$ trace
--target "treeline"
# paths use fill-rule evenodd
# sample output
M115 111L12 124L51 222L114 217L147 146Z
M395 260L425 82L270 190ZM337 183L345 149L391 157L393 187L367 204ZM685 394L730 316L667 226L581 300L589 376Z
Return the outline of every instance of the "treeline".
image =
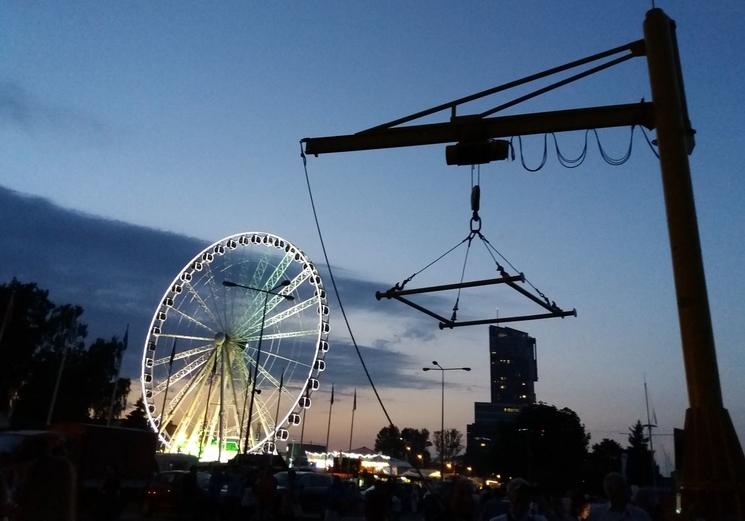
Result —
M442 454L445 462L452 461L454 468L467 469L480 476L520 476L548 490L564 491L574 488L582 488L597 495L602 494L602 478L609 472L622 472L631 484L642 486L652 485L661 479L648 444L649 440L640 421L629 427L628 446L624 448L614 440L604 439L590 448L590 437L577 414L569 408L560 408L544 403L537 403L522 408L511 421L504 421L496 425L488 440L483 440L484 445L476 448L470 447L468 453L458 457L463 448L461 433L455 429L446 429L443 438L438 430L431 435L426 429L405 428L400 430L392 425L381 429L376 437L375 449L389 456L408 460L411 464L429 468L432 463L428 447L434 447L434 456Z
M106 423L110 412L113 418L117 418L125 408L131 380L118 377L118 371L126 344L126 338L97 339L87 344L87 326L82 320L83 310L80 306L69 304L55 304L50 300L48 291L38 287L36 283L23 283L15 279L0 286L0 384L0 414L11 428L20 429L44 428L48 422L68 421Z

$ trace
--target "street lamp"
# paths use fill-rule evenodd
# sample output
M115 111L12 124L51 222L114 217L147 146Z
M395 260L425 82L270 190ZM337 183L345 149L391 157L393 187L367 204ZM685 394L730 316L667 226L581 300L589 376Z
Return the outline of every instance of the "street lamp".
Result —
M264 299L262 311L262 317L256 356L254 364L254 369L252 379L251 393L248 417L248 423L246 429L246 436L244 442L244 454L248 452L248 448L250 436L255 394L257 394L256 383L264 330L266 311L269 295L279 296L288 301L294 300L293 295L277 293L275 291L290 284L290 280L284 280L274 287L268 290L245 285L226 280L222 280L222 285L230 288L235 287L264 293ZM248 387L246 387L246 393L248 393ZM245 398L244 400L244 412L245 410ZM241 425L243 424L243 420L241 420Z
M440 451L440 474L441 480L444 479L444 454L445 446L444 439L445 441L444 430L444 387L445 381L444 379L445 371L456 371L454 370L470 371L471 367L443 367L436 361L432 361L433 367L423 367L422 371L439 370L441 373L441 423L440 440L441 444Z

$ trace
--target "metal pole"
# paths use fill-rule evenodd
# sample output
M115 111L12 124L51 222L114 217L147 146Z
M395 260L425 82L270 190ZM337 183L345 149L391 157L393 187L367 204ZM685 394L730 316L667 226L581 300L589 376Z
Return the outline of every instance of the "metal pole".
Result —
M745 519L745 457L728 413L723 404L700 243L688 158L693 148L693 135L688 118L674 23L661 9L651 9L647 14L644 23L644 33L658 142L683 353L690 406L686 412L682 481L683 509L685 514L700 515L702 519Z
M281 397L281 393L283 389L283 381L285 370L283 369L280 380L280 383L278 393L277 405L275 415L275 425L273 439L273 443L276 447L276 434L279 427L278 423L278 419L280 407Z
M349 445L349 452L351 452L352 448L353 429L354 427L354 420L356 408L356 387L354 393L353 408L352 413L350 430Z
M166 386L164 393L163 403L162 407L161 420L159 427L159 434L166 429L166 425L164 421L167 415L167 399L169 391L170 383L170 379L172 375L172 370L175 353L176 342L176 338L173 339L171 355L169 361L169 365L167 377ZM166 446L164 443L162 447L163 452L165 452Z
M68 352L68 347L66 342L63 347L63 351L53 391L46 421L46 425L48 428L51 424L58 394L60 384L65 365Z
M224 430L224 389L225 361L224 352L224 342L220 354L220 394L219 417L218 447L218 463L221 459L223 442Z
M334 402L334 388L332 383L332 389L330 401L328 419L327 427L326 446L326 461L328 461L329 453L330 453L329 448L330 426L331 422L332 410Z
M444 456L445 450L444 417L444 376L445 372L443 368L440 368L441 374L441 455L440 453L441 480L445 479L444 478Z
M256 356L254 363L254 367L250 400L248 418L248 424L246 428L246 438L244 444L244 453L248 453L248 448L250 436L253 411L256 389L256 382L261 352L262 344L265 322L266 310L269 292L265 292L262 313L262 318Z
M198 458L201 458L204 442L205 444L205 435L208 439L209 437L207 430L207 422L212 388L216 372L217 362L217 354L215 351L215 358L213 362L213 366L212 373L209 378L210 378L208 389L205 411L202 428L202 432L200 436L200 441L198 453ZM209 439L206 440L209 442Z

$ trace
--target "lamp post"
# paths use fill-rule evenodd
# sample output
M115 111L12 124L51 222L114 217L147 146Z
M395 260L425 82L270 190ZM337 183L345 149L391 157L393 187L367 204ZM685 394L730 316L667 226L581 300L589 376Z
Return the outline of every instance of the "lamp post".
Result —
M439 370L441 373L441 422L440 441L441 445L440 450L440 464L441 480L444 479L444 470L445 466L444 459L445 444L444 421L444 398L445 378L444 380L445 371L454 371L458 370L463 371L470 371L471 367L443 367L436 361L432 361L433 367L423 367L422 371Z
M255 394L257 394L256 385L257 375L261 352L267 306L269 295L279 296L289 301L295 300L292 295L275 292L280 288L288 286L291 282L288 280L284 280L276 286L268 290L244 285L223 279L222 285L226 287L236 287L253 291L264 293L264 300L262 310L262 317L257 348L257 352L254 364L251 389L251 393L246 434L244 442L244 454L248 452L248 448L251 430L251 426Z

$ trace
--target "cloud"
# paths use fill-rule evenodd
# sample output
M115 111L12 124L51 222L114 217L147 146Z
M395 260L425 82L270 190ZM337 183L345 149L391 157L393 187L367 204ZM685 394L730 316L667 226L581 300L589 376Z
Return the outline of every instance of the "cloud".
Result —
M76 136L89 140L100 140L108 134L109 128L99 120L86 112L66 106L62 106L45 103L32 95L18 83L10 80L0 80L0 125L7 125L29 131L39 130L55 132L60 135L69 136Z
M376 346L358 345L366 365L376 386L381 387L412 388L421 389L431 387L431 381L422 377L420 369L421 363L414 357L408 354L385 347L380 344ZM335 342L326 359L328 363L324 378L342 388L361 387L368 385L368 381L352 343L346 342Z
M0 187L0 251L4 252L0 270L0 283L15 277L24 282L35 282L50 291L50 297L54 302L79 304L86 310L83 318L89 326L89 338L123 336L124 328L129 325L129 347L124 359L123 372L128 377L139 377L142 348L155 305L160 300L163 291L187 261L208 244L203 240L102 218L62 208L44 199L25 195ZM353 323L361 330L369 328L371 320L376 319L376 330L367 340L363 330L359 334L360 349L376 384L389 387L416 388L424 385L416 358L403 352L414 341L421 342L432 337L437 327L434 321L416 316L402 320L398 303L382 303L375 300L374 291L382 289L380 284L353 276L342 270L334 270L348 313L364 319ZM368 384L353 346L346 336L340 317L333 317L335 333L332 337L332 349L328 354L328 370L324 377L341 387ZM384 331L389 337L381 338L379 324L382 319L388 324ZM332 310L336 315L337 303L329 293Z

